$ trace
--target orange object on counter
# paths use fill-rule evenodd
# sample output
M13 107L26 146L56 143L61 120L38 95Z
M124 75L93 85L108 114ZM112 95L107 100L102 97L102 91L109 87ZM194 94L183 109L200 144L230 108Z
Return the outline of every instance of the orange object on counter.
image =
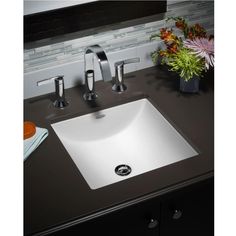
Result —
M36 126L33 122L27 121L25 121L24 124L24 139L27 139L33 136L36 132Z

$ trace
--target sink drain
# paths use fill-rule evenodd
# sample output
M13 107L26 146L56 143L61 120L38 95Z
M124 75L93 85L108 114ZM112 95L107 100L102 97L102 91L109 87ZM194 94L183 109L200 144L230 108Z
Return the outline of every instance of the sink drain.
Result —
M115 173L120 176L126 176L130 174L132 170L130 166L123 164L122 165L118 165L115 169Z

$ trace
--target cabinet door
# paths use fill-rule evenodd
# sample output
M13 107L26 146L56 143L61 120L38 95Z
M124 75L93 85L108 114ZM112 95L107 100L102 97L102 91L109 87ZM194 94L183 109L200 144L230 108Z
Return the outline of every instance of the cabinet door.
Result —
M152 199L147 201L130 206L125 208L94 219L54 233L49 236L76 236L96 235L109 236L144 236L159 236L160 204L157 199Z
M163 198L161 209L162 218L161 219L160 236L171 236L175 235L180 236L214 236L214 184L213 179L208 180L180 190L174 192L167 195Z

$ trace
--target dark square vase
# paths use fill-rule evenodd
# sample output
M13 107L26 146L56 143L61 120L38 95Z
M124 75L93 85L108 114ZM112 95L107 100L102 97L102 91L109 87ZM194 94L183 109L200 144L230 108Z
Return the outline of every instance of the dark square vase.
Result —
M199 91L199 84L200 80L199 77L194 77L192 78L188 81L186 81L182 78L180 78L180 91L184 93L198 93Z

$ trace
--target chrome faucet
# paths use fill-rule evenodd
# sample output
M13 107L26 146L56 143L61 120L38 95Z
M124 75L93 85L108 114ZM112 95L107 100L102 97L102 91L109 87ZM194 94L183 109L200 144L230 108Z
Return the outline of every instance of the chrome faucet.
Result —
M64 86L64 82L63 75L59 75L54 77L53 77L39 81L37 82L37 86L39 86L47 84L53 81L55 82L55 91L56 99L53 104L54 104L55 107L59 108L63 108L67 106L68 104L68 103L65 97Z
M106 55L104 51L101 46L97 45L94 45L90 46L85 49L84 58L85 81L87 91L85 92L84 96L83 96L85 100L89 100L90 101L96 99L97 95L95 92L95 88L94 86L95 82L94 75L94 70L92 69L87 70L87 62L86 55L90 54L88 53L92 53L97 56L96 57L99 63L100 68L102 76L104 82L112 80L112 77L109 63Z
M112 90L116 92L120 93L124 92L127 88L127 87L124 83L124 66L128 64L135 63L136 63L140 62L140 58L138 56L137 58L133 58L120 61L119 61L114 64L115 68L115 76L114 83L112 87Z

